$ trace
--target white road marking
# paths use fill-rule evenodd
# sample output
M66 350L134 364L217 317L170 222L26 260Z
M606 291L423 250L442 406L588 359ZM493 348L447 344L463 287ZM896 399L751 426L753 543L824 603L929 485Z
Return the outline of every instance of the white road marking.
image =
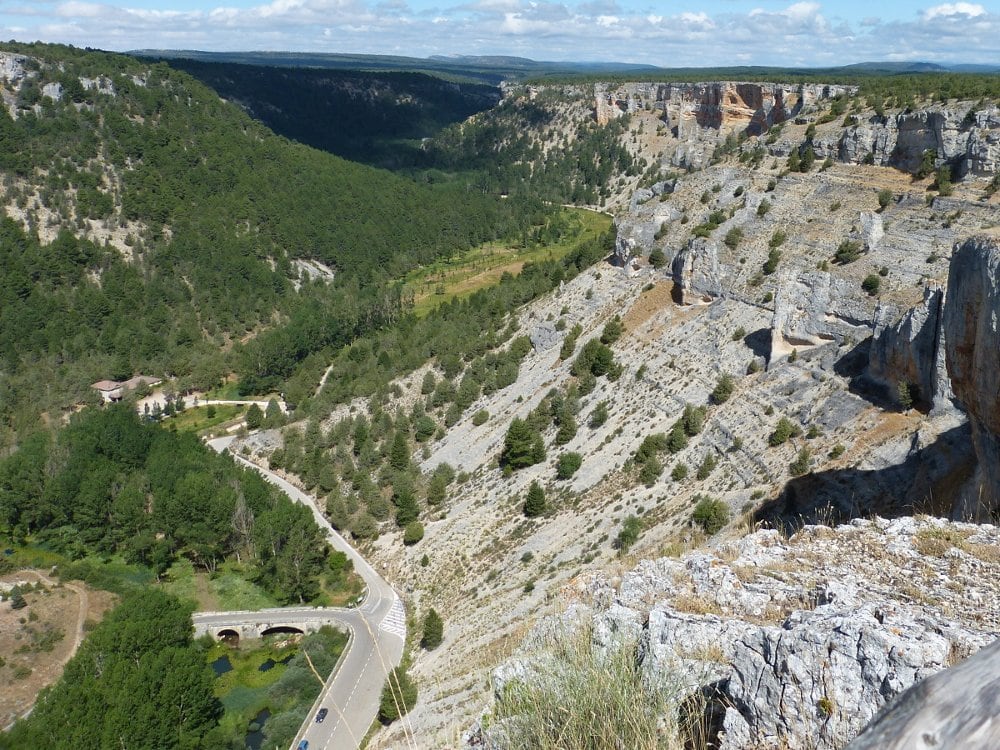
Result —
M402 600L394 593L393 602L388 613L379 625L379 629L385 632L395 635L401 639L405 639L406 633L406 624L405 609Z

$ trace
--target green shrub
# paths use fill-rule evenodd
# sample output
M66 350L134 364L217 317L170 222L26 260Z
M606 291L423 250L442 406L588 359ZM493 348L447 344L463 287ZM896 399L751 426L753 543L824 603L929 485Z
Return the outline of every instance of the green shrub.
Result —
M396 667L390 672L382 692L379 707L378 718L382 724L387 725L409 712L416 703L418 695L418 689L403 667Z
M557 464L557 471L556 473L557 479L563 480L571 478L582 465L582 458L581 454L574 452L568 452L560 455Z
M881 281L880 277L876 274L868 274L862 282L861 286L863 290L871 296L877 295L880 289Z
M799 452L795 460L789 465L789 472L791 476L796 477L803 475L809 471L811 454L807 447L803 447Z
M484 424L488 421L490 416L488 411L484 409L479 409L481 410L476 411L472 418L472 423L476 426L480 426Z
M654 485L662 472L663 468L662 464L656 456L650 456L642 463L639 475L639 479L645 486L650 487Z
M418 521L411 521L405 526L403 534L403 541L404 545L409 546L416 544L423 539L425 531L423 525Z
M714 389L710 395L711 402L718 405L724 403L729 400L734 390L734 380L732 376L725 372L719 379Z
M671 479L675 481L682 481L688 476L688 468L686 464L682 462L678 462L673 468L671 472Z
M666 265L666 257L662 249L658 248L654 248L650 253L649 258L649 262L652 267L656 269L660 269Z
M595 429L605 424L608 418L608 407L606 401L600 401L595 407L590 416L588 424L591 428Z
M894 196L892 191L888 189L882 189L878 191L877 198L880 209L883 210L889 206L892 201Z
M692 514L692 521L703 529L706 534L714 535L728 524L730 517L729 505L720 500L704 496L699 496L700 498Z
M622 526L615 540L614 545L620 554L626 554L633 545L637 542L642 530L642 523L640 519L633 515L629 515L623 522Z
M743 236L742 229L734 227L727 232L724 239L724 244L732 250L736 249L742 240Z
M700 481L708 478L708 477L717 465L717 459L713 453L707 453L702 462L699 466L696 473L696 479Z
M843 240L838 247L834 259L837 263L846 264L856 261L861 255L862 244L858 241Z
M777 424L775 429L770 435L768 439L769 445L773 447L779 446L787 442L790 438L801 434L801 428L783 416Z

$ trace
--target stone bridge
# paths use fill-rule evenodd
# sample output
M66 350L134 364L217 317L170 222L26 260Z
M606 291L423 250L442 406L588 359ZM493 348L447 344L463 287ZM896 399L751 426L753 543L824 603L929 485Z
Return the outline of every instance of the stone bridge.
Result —
M253 639L276 633L309 633L317 631L325 625L331 625L343 629L351 617L352 611L338 608L279 608L254 611L197 612L192 615L195 638L206 634L218 639L224 638Z

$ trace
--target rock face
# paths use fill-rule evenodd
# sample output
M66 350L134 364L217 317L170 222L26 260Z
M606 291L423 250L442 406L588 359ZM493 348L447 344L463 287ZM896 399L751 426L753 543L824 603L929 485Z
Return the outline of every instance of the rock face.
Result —
M890 521L877 518L835 528L808 526L787 540L775 531L761 531L722 546L715 554L697 552L678 559L644 561L615 588L598 580L577 583L577 598L586 590L594 604L590 630L595 655L616 641L635 642L644 679L669 680L710 696L720 750L802 747L824 750L843 747L895 696L993 642L1000 627L1000 592L994 575L1000 571L1000 528L905 517ZM513 679L529 680L546 673L544 648L534 655L524 654L495 674L498 691ZM582 621L582 606L541 626L550 632L553 624ZM996 702L996 693L984 692L984 699Z
M868 159L878 165L895 167L911 173L917 171L926 150L936 151L936 167L948 163L957 177L969 174L982 175L995 173L1000 165L1000 110L993 108L971 113L952 109L945 105L936 105L914 112L904 112L888 117L874 116L864 122L846 128L840 139L837 155L841 161L860 163Z
M714 241L704 238L692 238L685 247L674 258L671 266L672 276L682 304L691 304L697 302L706 302L723 295L726 270L719 260L719 248Z
M774 312L771 328L772 337L771 356L786 354L793 348L808 347L850 336L858 340L868 335L871 314L850 283L846 280L822 271L808 271L794 275L785 275L781 278L774 302Z
M1000 389L997 381L1000 368L1000 243L993 237L977 237L968 240L956 247L951 263L944 314L947 366L956 397L968 414L978 466L972 484L962 496L955 514L970 518L995 518L1000 510Z
M943 322L943 310L945 291L939 284L929 283L924 286L923 301L905 313L899 320L892 321L896 310L890 307L877 309L869 363L868 376L884 387L889 398L895 398L900 381L908 384L913 402L926 407L947 408L952 393L945 365Z
M595 112L598 124L604 124L616 117L645 108L664 110L664 119L668 127L677 131L677 138L693 135L693 129L711 128L716 130L737 128L751 135L760 134L772 126L792 118L804 109L819 101L854 91L854 87L816 84L751 83L724 81L701 83L631 83L611 88L604 84L594 85Z
M915 748L962 748L966 750L990 750L1000 746L1000 641L996 641L961 664L937 674L909 689L884 709L856 740L849 745L847 750L911 750Z

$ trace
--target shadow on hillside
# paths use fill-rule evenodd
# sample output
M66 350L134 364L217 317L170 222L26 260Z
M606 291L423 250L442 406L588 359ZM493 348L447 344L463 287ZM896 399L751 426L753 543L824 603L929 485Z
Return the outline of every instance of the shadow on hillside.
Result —
M790 533L807 524L839 524L858 517L881 516L891 518L919 513L950 517L956 494L974 472L976 461L972 450L969 425L963 424L944 433L932 444L920 450L916 444L916 434L908 456L902 463L878 470L865 470L846 468L815 472L789 481L779 496L767 502L754 513L754 521Z
M765 362L770 362L771 344L771 332L769 328L764 327L750 333L743 338L743 343L758 357L764 358Z

